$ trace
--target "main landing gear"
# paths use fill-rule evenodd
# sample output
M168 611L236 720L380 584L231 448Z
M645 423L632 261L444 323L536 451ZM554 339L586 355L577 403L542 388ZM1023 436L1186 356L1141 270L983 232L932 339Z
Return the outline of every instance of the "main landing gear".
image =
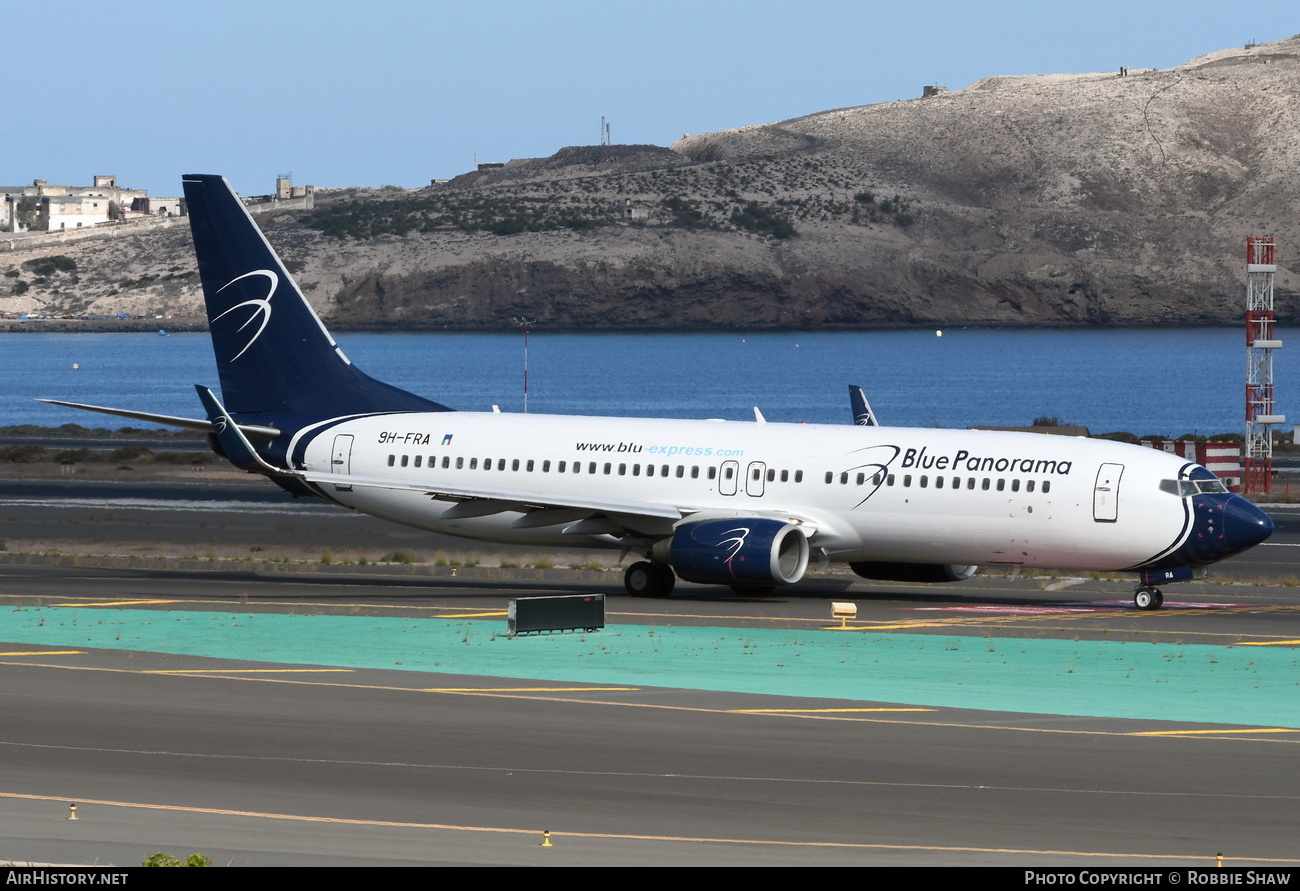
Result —
M1142 585L1137 588L1134 594L1134 605L1140 610L1157 610L1161 608L1163 601L1163 595L1159 588L1152 585Z
M629 566L625 572L624 579L625 588L630 595L642 597L667 597L675 587L676 575L667 563L641 561Z

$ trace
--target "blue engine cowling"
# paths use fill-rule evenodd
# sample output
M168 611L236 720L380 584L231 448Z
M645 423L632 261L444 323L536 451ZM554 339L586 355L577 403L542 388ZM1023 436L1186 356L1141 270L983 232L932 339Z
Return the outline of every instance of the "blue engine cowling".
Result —
M656 556L672 565L678 576L691 582L763 586L795 583L801 580L807 568L810 551L807 537L797 525L784 521L765 518L743 518L708 520L679 526L672 538L655 547Z
M885 562L853 562L848 565L859 576L868 579L879 580L919 582L946 582L963 581L971 577L979 567L941 564L920 564Z

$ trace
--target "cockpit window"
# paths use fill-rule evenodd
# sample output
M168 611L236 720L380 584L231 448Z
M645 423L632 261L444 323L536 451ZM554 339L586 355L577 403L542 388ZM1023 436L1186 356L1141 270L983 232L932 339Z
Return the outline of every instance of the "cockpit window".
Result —
M1210 479L1184 480L1163 480L1160 484L1160 490L1182 497L1187 497L1199 494L1226 494L1228 490L1225 484L1217 478Z

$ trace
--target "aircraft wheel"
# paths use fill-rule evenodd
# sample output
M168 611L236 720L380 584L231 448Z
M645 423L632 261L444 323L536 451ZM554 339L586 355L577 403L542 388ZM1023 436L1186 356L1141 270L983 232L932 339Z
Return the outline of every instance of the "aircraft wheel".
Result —
M676 578L671 568L667 564L641 561L630 565L625 572L624 582L627 592L633 596L648 597L667 597L674 587Z
M1142 586L1135 591L1134 598L1134 604L1138 609L1150 611L1159 609L1163 602L1163 596L1161 591L1157 588L1153 586Z
M775 586L734 585L730 585L733 592L742 596L752 596L756 597L767 596L771 594L775 591Z
M665 563L651 563L652 571L655 573L658 592L655 596L666 597L670 595L674 589L677 578L671 567Z

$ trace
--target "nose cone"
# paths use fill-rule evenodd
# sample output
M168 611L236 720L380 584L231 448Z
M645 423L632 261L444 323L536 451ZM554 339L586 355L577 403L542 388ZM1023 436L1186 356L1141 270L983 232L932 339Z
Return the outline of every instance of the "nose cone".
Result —
M1248 549L1266 540L1274 532L1274 523L1270 517L1242 496L1232 495L1224 504L1223 531L1224 535L1223 548L1225 557Z

